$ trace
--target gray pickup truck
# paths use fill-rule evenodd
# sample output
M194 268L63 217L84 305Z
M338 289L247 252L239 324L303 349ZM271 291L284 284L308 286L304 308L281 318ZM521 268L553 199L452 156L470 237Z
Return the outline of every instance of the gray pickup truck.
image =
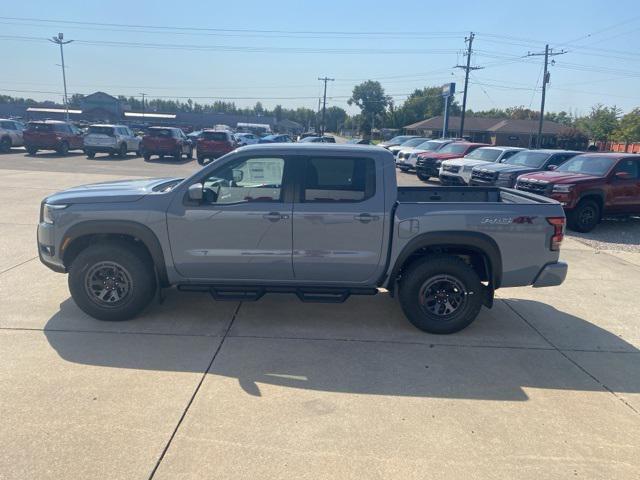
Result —
M70 291L80 309L101 320L126 320L138 314L166 287L175 286L180 290L209 292L215 299L256 300L267 292L294 293L303 301L341 302L353 294L374 295L382 288L397 296L408 319L419 329L440 334L456 332L473 322L483 305L491 307L496 288L532 285L538 287L561 285L567 273L567 264L558 261L565 223L564 211L558 202L529 193L495 187L397 187L394 156L380 147L354 145L276 144L241 147L184 179L163 179L120 181L81 186L48 196L42 203L38 233L38 248L41 261L56 272L67 272Z

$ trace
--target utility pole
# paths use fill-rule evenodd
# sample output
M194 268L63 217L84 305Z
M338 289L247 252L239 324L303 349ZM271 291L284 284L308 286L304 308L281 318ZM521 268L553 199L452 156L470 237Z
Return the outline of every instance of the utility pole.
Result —
M330 78L326 77L320 78L317 79L324 82L324 88L323 101L322 112L321 127L320 136L324 136L325 130L325 124L326 104L327 82L329 81L333 81L336 79Z
M142 114L143 120L144 122L145 114L145 98L147 94L143 92L138 93L142 96Z
M464 126L466 109L467 97L469 75L470 71L482 69L484 67L471 66L471 62L472 46L475 35L473 32L470 32L469 36L465 37L465 41L468 45L467 51L465 55L467 59L466 66L462 65L456 65L455 68L459 68L465 70L465 78L463 94L463 102L461 115L460 122L460 137L464 136Z
M548 44L546 44L544 53L534 53L528 52L527 56L540 56L544 55L544 70L542 87L541 104L537 138L536 141L536 148L541 148L542 133L544 118L544 114L546 95L546 86L550 79L550 74L548 70L549 57L560 55L567 53L564 49L558 52L553 52L553 49L550 49ZM552 59L552 64L555 63Z
M57 37L53 37L48 40L60 46L61 62L62 73L63 79L64 95L65 111L65 117L66 121L69 121L69 113L67 91L65 66L63 50L63 46L74 41L71 40L64 41L64 37L63 33L58 33Z

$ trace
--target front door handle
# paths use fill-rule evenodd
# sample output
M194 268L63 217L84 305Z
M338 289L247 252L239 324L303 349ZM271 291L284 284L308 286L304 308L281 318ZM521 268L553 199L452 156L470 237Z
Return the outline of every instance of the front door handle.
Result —
M268 220L272 222L276 222L282 219L286 219L289 218L289 215L278 213L280 212L271 212L263 215L263 218Z
M362 213L364 214L357 215L353 218L358 221L362 223L369 223L369 222L378 220L380 218L377 216L375 216L368 213Z

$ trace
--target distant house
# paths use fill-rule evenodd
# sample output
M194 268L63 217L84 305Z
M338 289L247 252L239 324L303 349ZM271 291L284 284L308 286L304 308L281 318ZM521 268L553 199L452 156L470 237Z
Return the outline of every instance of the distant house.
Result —
M523 120L499 118L465 116L464 132L460 133L460 117L449 117L448 137L463 137L475 142L488 143L496 145L515 146L528 148L535 146L537 142L538 120ZM437 116L403 127L408 134L416 134L431 137L442 137L443 121L443 116ZM555 122L545 120L543 124L541 147L552 148L559 146L559 137L565 127Z

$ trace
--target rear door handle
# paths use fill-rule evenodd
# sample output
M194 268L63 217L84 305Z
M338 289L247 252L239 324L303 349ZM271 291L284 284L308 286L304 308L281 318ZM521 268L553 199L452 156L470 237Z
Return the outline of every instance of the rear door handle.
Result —
M282 219L288 219L289 215L278 213L280 212L271 212L263 215L263 218L268 220L272 222L274 222L278 221Z
M362 223L368 223L372 221L376 221L380 218L377 216L375 216L368 213L362 213L364 214L357 215L353 218L358 221Z

